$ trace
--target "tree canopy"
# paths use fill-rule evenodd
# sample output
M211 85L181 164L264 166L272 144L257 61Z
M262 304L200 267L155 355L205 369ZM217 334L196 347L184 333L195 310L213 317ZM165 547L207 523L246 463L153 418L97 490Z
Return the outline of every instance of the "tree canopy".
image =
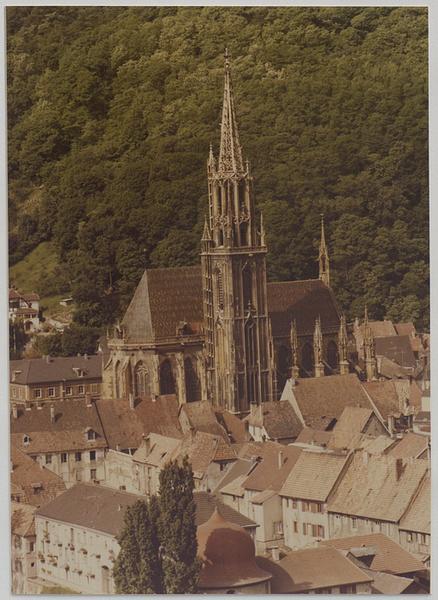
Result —
M324 212L331 262L332 285L341 305L350 317L362 315L365 302L373 318L413 319L419 327L428 327L428 120L427 9L414 7L7 7L9 210L10 261L17 262L44 239L55 243L63 276L71 282L78 324L97 327L113 322L122 314L145 267L197 264L203 219L207 208L205 166L210 140L217 151L222 94L224 45L230 48L241 142L254 172L257 207L264 212L269 251L268 274L271 279L315 278L320 213Z

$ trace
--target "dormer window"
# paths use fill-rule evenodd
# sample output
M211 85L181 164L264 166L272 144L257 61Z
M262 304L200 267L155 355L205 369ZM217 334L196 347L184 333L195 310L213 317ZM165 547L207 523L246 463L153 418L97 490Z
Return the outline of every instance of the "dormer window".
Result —
M78 377L84 377L85 373L85 372L82 368L74 367L73 366L73 370L77 376Z
M96 438L96 432L94 430L90 429L87 432L87 439L90 440L95 440Z
M25 434L23 436L23 444L26 446L28 446L31 440L29 435Z

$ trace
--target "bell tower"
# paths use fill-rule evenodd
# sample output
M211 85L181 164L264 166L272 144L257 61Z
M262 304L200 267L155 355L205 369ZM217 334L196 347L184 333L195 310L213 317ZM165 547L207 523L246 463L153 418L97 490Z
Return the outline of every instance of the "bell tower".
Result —
M257 227L254 206L253 182L248 161L244 162L240 144L233 97L229 54L225 51L225 75L219 156L217 162L211 147L207 163L209 207L202 242L201 257L203 288L206 365L207 371L208 399L215 405L237 413L248 412L251 403L257 404L274 399L274 389L273 346L267 306L266 257L267 251L262 219Z

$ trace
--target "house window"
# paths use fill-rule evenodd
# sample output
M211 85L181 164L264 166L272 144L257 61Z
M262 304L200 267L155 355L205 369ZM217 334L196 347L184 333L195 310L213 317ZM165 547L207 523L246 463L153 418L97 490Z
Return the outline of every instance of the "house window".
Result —
M78 470L77 472L76 470L76 481L78 482L82 481L82 472Z
M355 594L356 592L356 585L354 584L350 585L341 585L340 588L340 594Z
M318 538L318 526L313 524L312 526L311 524L312 532L312 536L316 538L317 536Z
M66 386L65 389L65 394L68 395L72 395L72 387L70 386Z
M304 501L302 501L302 511L304 512L308 512L309 510L309 503Z
M67 453L61 453L61 463L66 463L67 461Z
M407 535L407 540L408 542L412 542L412 533L408 532Z
M30 552L34 552L35 548L35 542L31 541L30 543L29 541L29 550Z
M84 387L83 385L79 385L78 388L78 394L84 394Z
M292 507L293 509L297 509L298 508L298 504L297 500L293 499L292 502Z
M45 464L51 464L52 462L52 454L46 454L45 457Z
M279 522L274 522L273 526L275 534L280 535L284 534L283 533L283 525L282 521L277 521Z
M324 528L323 526L319 525L318 526L318 537L320 538L324 538L325 533Z
M81 454L81 452L75 452L75 460L76 462L80 462L82 457Z
M307 524L305 523L304 522L302 526L303 534L303 535L307 535Z
M91 469L90 472L90 476L91 480L96 480L97 478L97 470L95 469Z
M42 396L42 390L40 389L34 389L33 392L33 397L36 398L41 398Z
M94 450L89 452L89 457L90 461L95 461L96 459L96 450L95 452Z
M293 529L294 533L298 533L298 523L299 522L295 521L293 523Z
M30 437L28 435L24 435L23 438L23 443L25 446L29 445L30 441Z
M15 398L17 397L17 391L15 387L12 387L11 389L12 393L12 397Z
M96 438L96 432L93 430L88 430L87 435L87 439L90 440L95 440Z
M356 530L357 528L357 518L352 518L352 529Z
M49 388L48 389L48 396L50 397L54 397L55 395L55 388L51 387Z
M426 544L427 542L427 538L426 534L420 534L420 543L422 544Z

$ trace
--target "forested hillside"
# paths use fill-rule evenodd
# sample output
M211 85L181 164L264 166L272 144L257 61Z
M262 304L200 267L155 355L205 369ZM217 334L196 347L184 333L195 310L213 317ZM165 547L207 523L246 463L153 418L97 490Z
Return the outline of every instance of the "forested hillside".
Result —
M324 211L330 252L332 282L338 298L350 317L362 315L365 302L373 318L414 319L419 327L428 328L428 162L427 11L419 8L210 8L8 7L8 86L10 261L16 263L43 241L50 241L58 256L59 268L40 284L40 294L49 286L53 293L72 292L77 305L75 320L82 325L101 326L116 320L122 313L145 267L197 264L202 225L206 208L206 161L210 140L217 150L222 96L224 46L231 51L236 105L242 144L254 174L257 205L264 213L269 249L269 278L274 279L315 278L320 213Z

